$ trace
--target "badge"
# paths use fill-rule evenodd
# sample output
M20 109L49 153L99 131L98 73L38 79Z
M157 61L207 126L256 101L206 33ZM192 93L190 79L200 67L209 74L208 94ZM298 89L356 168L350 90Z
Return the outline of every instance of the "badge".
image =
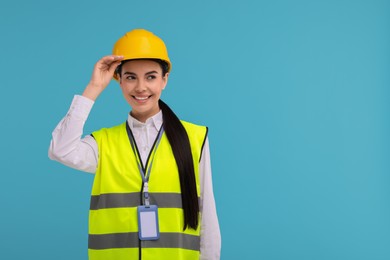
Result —
M158 209L156 205L149 205L145 206L138 206L138 217L139 239L141 240L158 240L159 238L158 212Z

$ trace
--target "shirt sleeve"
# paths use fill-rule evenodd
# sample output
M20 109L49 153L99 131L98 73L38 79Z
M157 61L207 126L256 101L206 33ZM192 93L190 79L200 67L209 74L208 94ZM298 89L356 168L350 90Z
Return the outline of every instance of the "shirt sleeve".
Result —
M55 160L65 165L82 171L94 173L96 170L98 158L98 150L96 142L92 136L87 136L81 139L83 132L83 128L94 103L95 102L83 96L75 95L72 102L69 110L65 117L61 120L52 133L52 137L49 148L48 155L50 159Z
M212 183L210 154L208 138L207 138L204 145L199 167L200 172L201 194L200 203L201 207L200 208L202 215L201 221L200 248L200 260L220 260L221 238L219 224L217 215Z

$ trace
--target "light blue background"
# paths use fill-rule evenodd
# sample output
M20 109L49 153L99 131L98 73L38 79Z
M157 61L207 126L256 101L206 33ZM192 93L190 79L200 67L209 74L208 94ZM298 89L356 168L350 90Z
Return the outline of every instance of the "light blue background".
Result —
M0 3L1 143L1 171L0 259L86 259L89 198L93 175L78 172L48 159L47 152L52 130L67 111L74 94L80 94L88 82L94 63L103 55L110 54L113 43L126 32L134 28L147 28L163 38L168 46L173 67L168 86L163 97L182 119L209 126L213 169L214 188L223 240L222 259L311 260L315 259L366 260L390 259L390 106L390 1L369 0L295 1L111 1L11 1ZM93 130L123 122L129 109L114 81L97 101L86 125L86 134Z

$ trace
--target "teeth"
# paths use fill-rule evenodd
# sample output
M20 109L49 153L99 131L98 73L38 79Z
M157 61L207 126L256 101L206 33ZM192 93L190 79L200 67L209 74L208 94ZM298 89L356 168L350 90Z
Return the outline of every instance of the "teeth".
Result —
M149 98L147 97L136 97L135 95L135 99L140 100L145 100Z

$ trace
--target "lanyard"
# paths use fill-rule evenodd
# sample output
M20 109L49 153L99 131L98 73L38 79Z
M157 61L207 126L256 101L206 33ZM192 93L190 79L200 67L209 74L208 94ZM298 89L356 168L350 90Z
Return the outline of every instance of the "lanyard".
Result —
M149 165L145 165L145 171L141 163L141 159L138 152L137 151L136 144L134 138L132 134L129 134L129 138L132 149L136 158L141 177L142 177L143 183L143 191L144 205L149 206L150 204L149 198L148 183L150 176L151 170L156 152L164 131L163 127L161 127L160 132L159 130L158 136L152 151L151 152L151 161Z

